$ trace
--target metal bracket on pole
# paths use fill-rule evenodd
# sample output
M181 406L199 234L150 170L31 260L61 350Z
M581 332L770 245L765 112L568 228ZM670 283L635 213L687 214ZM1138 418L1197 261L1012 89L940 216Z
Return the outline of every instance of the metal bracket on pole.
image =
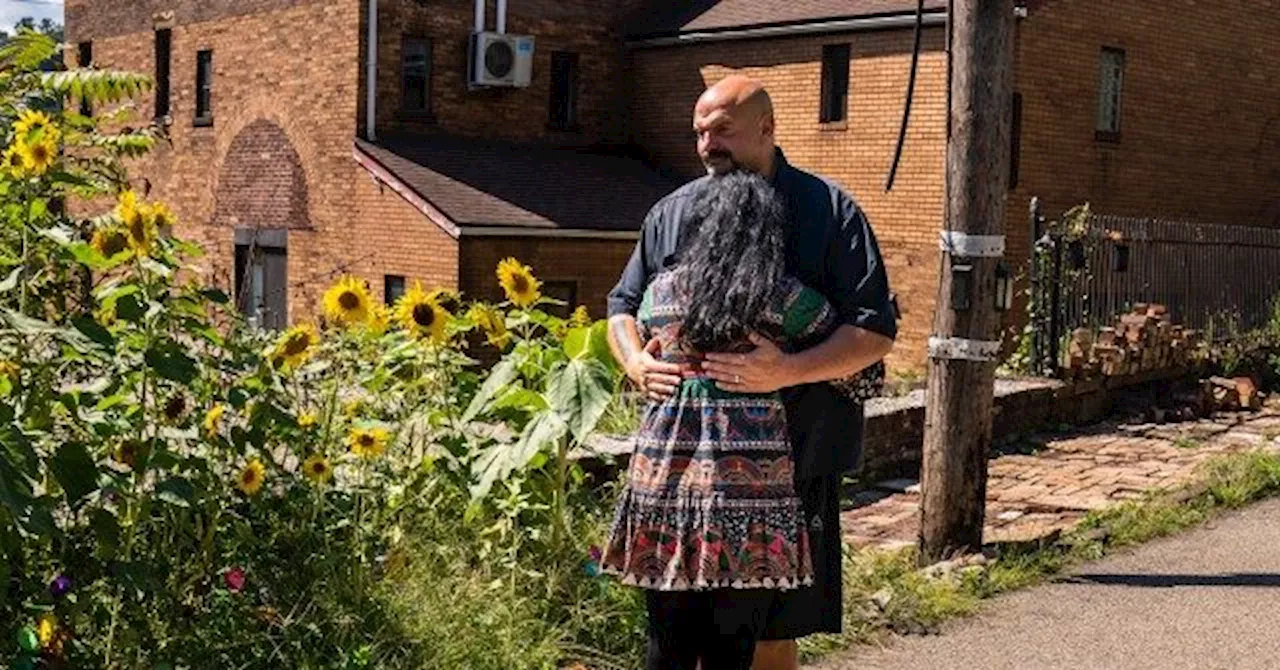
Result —
M988 341L959 338L942 338L936 337L930 337L928 344L929 358L940 359L965 360L981 362L992 362L997 360L1001 347L1001 341Z
M941 249L953 256L964 257L1003 257L1005 249L1005 235L971 235L956 231L941 231L939 243Z

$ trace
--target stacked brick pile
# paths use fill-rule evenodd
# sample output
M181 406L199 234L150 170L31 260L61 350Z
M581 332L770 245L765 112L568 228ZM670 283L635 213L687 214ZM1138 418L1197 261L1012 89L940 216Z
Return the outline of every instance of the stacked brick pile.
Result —
M1096 335L1090 329L1080 328L1073 332L1061 362L1064 378L1127 376L1151 371L1186 367L1194 362L1200 341L1199 333L1172 322L1166 306L1157 304L1137 304L1130 313L1121 315L1113 326L1100 329Z

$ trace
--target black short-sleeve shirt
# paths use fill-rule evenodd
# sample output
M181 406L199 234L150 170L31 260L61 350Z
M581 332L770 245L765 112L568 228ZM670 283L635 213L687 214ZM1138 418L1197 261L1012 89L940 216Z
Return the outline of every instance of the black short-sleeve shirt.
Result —
M887 276L876 240L862 211L848 194L831 182L791 166L778 149L773 184L785 202L788 214L787 257L788 271L810 287L822 293L834 306L844 322L894 339L897 330ZM849 470L856 465L862 443L863 406L846 400L825 383L784 389L782 393L788 416L798 480L826 476ZM673 259L679 241L680 227L692 202L709 177L704 177L683 186L654 205L648 215L635 250L608 300L608 315L636 314L649 280Z

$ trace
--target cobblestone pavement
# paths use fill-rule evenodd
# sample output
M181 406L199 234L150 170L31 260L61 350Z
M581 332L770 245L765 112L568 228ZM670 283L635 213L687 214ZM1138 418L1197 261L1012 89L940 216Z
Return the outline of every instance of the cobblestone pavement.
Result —
M1280 402L1269 402L1261 411L1250 413L1223 413L1201 421L1156 425L1101 424L1077 433L1030 437L1023 445L1043 445L1030 454L1021 453L998 456L989 462L985 538L989 542L1030 541L1073 526L1089 511L1141 496L1148 491L1176 488L1191 481L1197 465L1217 455L1280 443ZM846 540L856 547L897 547L916 542L919 524L919 485L913 480L890 480L855 495L854 507L842 513L842 527Z

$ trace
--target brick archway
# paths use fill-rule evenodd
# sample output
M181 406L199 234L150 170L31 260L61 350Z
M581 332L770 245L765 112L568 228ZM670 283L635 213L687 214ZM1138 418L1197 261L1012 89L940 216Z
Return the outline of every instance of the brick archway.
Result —
M214 220L216 225L234 228L306 229L311 227L309 215L309 198L305 171L300 158L284 130L271 120L258 119L244 127L233 139L225 155L217 183Z

